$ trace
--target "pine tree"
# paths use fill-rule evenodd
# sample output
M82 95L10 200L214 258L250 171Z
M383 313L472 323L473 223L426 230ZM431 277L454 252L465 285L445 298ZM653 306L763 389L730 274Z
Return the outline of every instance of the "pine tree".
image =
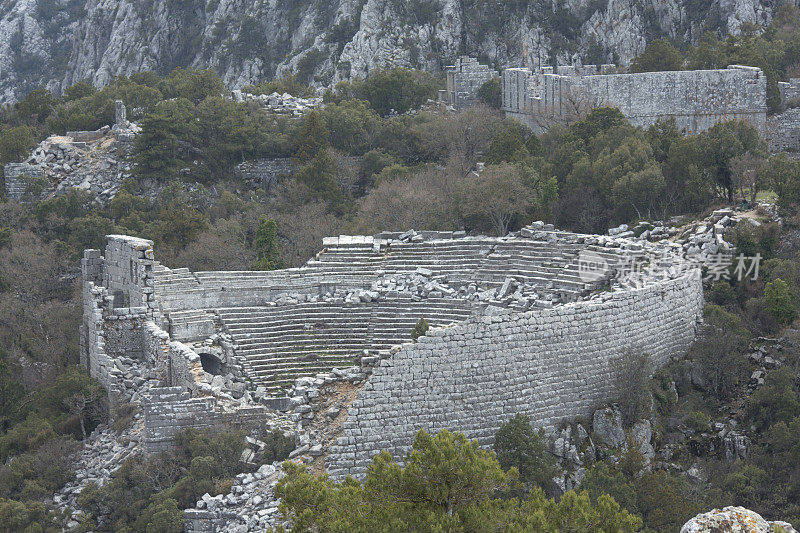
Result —
M258 259L252 268L255 270L273 270L283 268L283 263L280 256L277 239L277 225L275 221L262 215L259 222L259 226L256 232L254 245L258 255Z
M313 111L306 115L298 132L296 137L294 157L301 162L307 162L315 158L316 155L328 145L327 139L328 133L317 112Z
M411 335L412 338L415 342L420 337L425 335L429 328L429 324L424 318L420 318L420 319L412 330Z

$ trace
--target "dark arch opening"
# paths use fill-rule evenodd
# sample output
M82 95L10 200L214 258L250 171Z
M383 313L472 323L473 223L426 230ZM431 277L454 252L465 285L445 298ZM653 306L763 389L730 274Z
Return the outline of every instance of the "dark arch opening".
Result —
M214 375L219 375L223 374L223 369L224 365L218 358L211 354L205 353L199 353L200 358L202 367L205 372Z
M114 290L112 304L113 308L122 308L127 306L125 293L122 290L118 289Z

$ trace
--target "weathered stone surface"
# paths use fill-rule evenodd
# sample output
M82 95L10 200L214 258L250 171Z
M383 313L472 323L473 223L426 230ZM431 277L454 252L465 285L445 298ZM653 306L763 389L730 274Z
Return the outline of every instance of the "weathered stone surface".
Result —
M508 68L503 71L503 109L508 116L518 119L536 131L546 130L550 125L571 122L593 107L607 105L619 108L633 125L647 127L660 118L675 116L678 128L694 134L705 131L719 121L735 119L749 121L763 136L767 135L766 114L766 78L759 68L744 66L731 66L726 69L693 71L655 72L624 74L613 73L613 65L558 66L556 74L551 66L532 71L527 68Z
M795 107L773 115L768 117L767 121L769 133L768 137L770 150L773 152L789 152L796 155L800 152L800 107Z
M592 429L597 442L606 446L614 448L622 446L625 442L625 432L622 423L622 415L619 410L612 408L600 409L594 412Z
M641 420L636 422L631 429L631 437L645 461L645 465L649 465L652 461L655 455L655 451L651 443L652 437L652 428L649 420Z
M765 520L757 513L742 507L730 506L723 509L715 509L706 513L700 514L688 521L681 529L681 533L775 533L776 525L781 527L784 533L796 533L795 529L789 524L784 522L769 522Z
M441 95L444 102L458 110L468 107L476 103L478 98L478 91L483 84L497 76L497 72L484 65L480 64L476 59L466 56L460 56L453 65L445 68L446 76L446 88Z

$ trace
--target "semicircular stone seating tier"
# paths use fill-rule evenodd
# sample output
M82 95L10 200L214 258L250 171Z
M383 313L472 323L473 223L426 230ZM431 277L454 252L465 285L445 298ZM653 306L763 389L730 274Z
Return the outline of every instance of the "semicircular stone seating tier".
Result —
M454 290L471 284L485 290L500 287L510 279L551 296L554 302L575 301L596 287L580 279L577 264L578 254L588 246L574 241L549 239L472 237L452 238L452 233L427 234L426 238L402 242L397 234L382 234L376 237L348 236L325 239L323 250L302 267L275 271L191 272L186 268L172 269L156 264L154 293L174 339L198 340L224 330L233 339L234 353L255 385L263 385L271 395L281 395L298 377L312 376L336 367L356 365L361 356L372 355L411 340L411 331L421 317L434 327L463 321L486 308L486 304L465 297L463 291L421 298L395 289L385 290L366 301L341 297L345 292L375 290L377 281L396 277L400 286L404 277L422 272L426 277L444 282ZM617 253L596 246L600 253Z

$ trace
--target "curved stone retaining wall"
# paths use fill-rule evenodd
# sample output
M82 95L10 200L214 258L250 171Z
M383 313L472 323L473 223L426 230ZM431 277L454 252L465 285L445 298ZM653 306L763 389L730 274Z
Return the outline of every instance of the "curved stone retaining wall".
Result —
M342 433L328 459L328 472L334 477L363 474L370 459L381 450L387 450L400 460L420 428L434 433L442 429L459 430L483 445L490 445L498 428L516 413L527 413L536 427L553 427L561 420L589 414L592 409L614 397L612 362L629 349L649 353L657 367L685 351L693 338L703 305L702 287L698 271L691 270L681 277L653 283L641 289L609 293L604 298L522 313L477 317L455 326L431 332L416 343L404 345L397 353L381 362L350 409Z

